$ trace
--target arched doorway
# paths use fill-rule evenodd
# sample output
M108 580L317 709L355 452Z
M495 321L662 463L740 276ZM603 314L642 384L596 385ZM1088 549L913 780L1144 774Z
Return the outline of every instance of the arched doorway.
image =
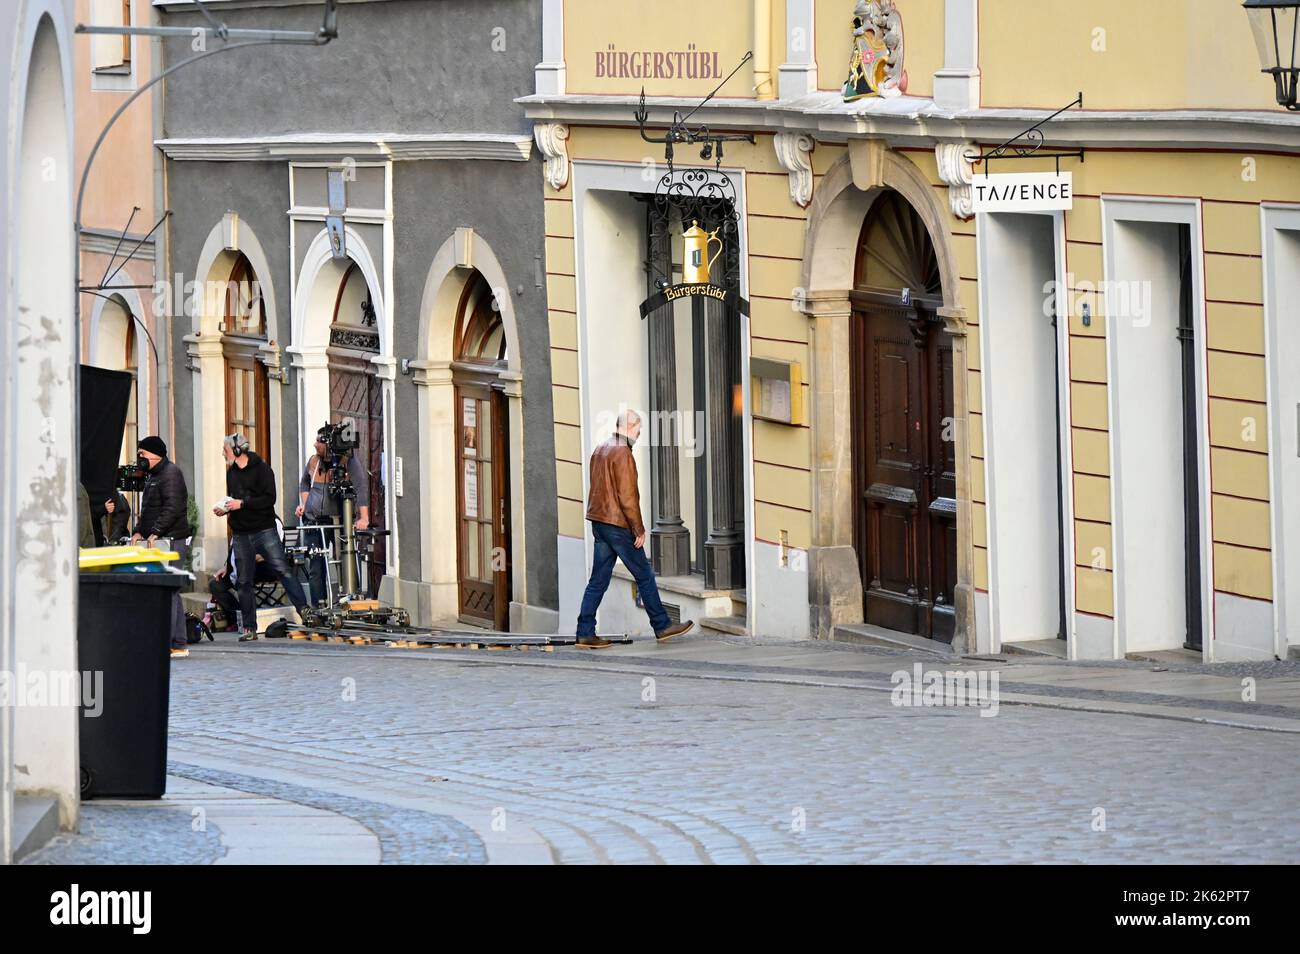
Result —
M198 554L215 554L223 561L227 546L227 520L215 516L202 502L223 497L225 490L225 466L219 448L222 437L243 425L231 421L227 345L259 345L258 363L267 370L251 369L265 381L273 368L281 383L285 380L278 347L282 334L276 309L275 274L254 230L233 211L211 228L194 270L201 292L193 297L191 333L184 338L191 377L193 427L191 490L199 504ZM253 387L254 402L262 400L266 409L258 442L269 454L263 458L275 469L279 501L293 500L304 456L282 444L282 387ZM231 279L242 275L248 279L232 288ZM230 348L237 355L249 349ZM260 335L249 332L260 325Z
M489 284L477 271L463 289L457 309L453 369L456 446L458 608L460 620L503 630L508 629L510 593L510 503L508 409L500 372L507 368L506 340L500 311Z
M360 459L369 476L368 499L357 501L358 506L368 506L370 530L385 526L384 450L385 446L383 384L372 359L381 352L373 294L359 266L354 262L347 262L342 268L330 324L327 353L329 378L329 415L332 423L350 419L356 423ZM381 579L386 570L386 546L383 536L376 536L372 547L364 548L365 589L371 597L377 596ZM319 426L322 422L310 422L312 432Z
M226 434L238 432L244 434L254 452L264 460L270 460L269 417L269 386L266 366L258 357L267 345L267 324L260 282L248 258L242 253L236 255L226 282L222 332L222 347L225 366L225 398Z
M456 620L461 616L460 556L458 542L461 520L458 484L464 479L461 452L464 405L458 400L456 380L469 371L490 372L486 383L505 400L488 421L503 429L509 448L498 459L509 458L509 469L500 468L500 482L505 488L502 521L508 530L508 544L503 553L509 572L509 589L504 600L498 596L493 614L506 613L508 626L515 631L554 632L554 622L528 602L546 565L535 562L529 569L527 539L530 525L536 522L530 502L538 498L526 484L524 473L523 375L518 320L509 289L513 287L490 244L479 234L467 228L447 237L433 257L423 291L416 360L409 364L418 404L420 548L420 620L430 624ZM483 298L482 289L467 292L467 287L478 284L502 291L490 315L500 326L504 346L497 351L495 326L489 334L463 332L468 323L483 329L489 322L469 322L464 308Z
M854 536L862 577L865 622L950 643L954 634L954 598L957 581L957 513L953 343L939 314L944 302L939 265L932 239L921 216L899 192L885 188L876 196L863 222L856 253L851 334L854 479Z

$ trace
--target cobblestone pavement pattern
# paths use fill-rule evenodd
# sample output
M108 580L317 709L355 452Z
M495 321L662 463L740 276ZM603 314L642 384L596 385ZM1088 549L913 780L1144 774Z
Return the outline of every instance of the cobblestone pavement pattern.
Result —
M237 786L239 773L297 786L315 801L338 794L336 810L362 820L379 805L393 807L395 860L482 860L475 840L446 819L451 813L476 832L508 835L516 825L536 834L559 862L1172 862L1293 862L1300 858L1300 823L1276 813L1295 793L1298 742L1294 735L1123 715L1005 706L991 719L970 708L895 708L880 687L859 689L735 681L677 675L584 671L563 664L575 654L555 653L554 665L514 666L486 651L472 659L400 650L296 652L199 652L173 670L172 759L228 774L220 784ZM412 838L409 824L431 827Z

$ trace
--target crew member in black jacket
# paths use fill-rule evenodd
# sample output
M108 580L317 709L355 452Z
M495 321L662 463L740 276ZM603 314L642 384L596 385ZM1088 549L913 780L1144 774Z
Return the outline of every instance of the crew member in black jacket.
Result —
M238 585L242 632L239 638L240 642L257 640L255 592L256 559L260 554L264 565L278 577L295 608L301 616L307 610L308 604L302 585L288 562L276 525L276 491L274 473L271 466L250 450L247 439L237 433L224 439L223 452L227 462L227 498L212 510L218 516L229 516Z
M181 566L185 561L185 549L192 531L188 521L188 490L184 475L178 466L167 458L168 450L164 441L156 436L147 436L138 443L138 456L149 469L142 495L140 513L131 541L134 544L147 537L147 545L152 547L158 537L171 538L174 549L181 553Z

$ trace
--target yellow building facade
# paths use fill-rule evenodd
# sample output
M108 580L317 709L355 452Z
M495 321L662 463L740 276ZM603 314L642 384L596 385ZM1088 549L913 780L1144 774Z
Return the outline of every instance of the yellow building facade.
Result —
M590 557L584 462L605 434L611 408L652 404L652 326L637 310L646 294L647 201L666 167L662 135L742 64L686 125L754 137L704 161L697 146L675 145L674 168L711 168L736 182L738 291L750 308L734 315L739 350L733 413L739 433L731 482L744 566L723 588L709 584L700 537L717 537L716 460L677 466L679 510L692 535L690 571L667 577L665 599L719 631L773 637L873 638L994 653L1017 648L1076 658L1117 658L1178 649L1212 660L1285 657L1300 636L1300 456L1297 451L1300 343L1300 123L1275 104L1243 11L1206 0L1025 4L1010 0L786 0L643 4L615 16L594 0L547 0L536 94L524 100L546 163L546 266L554 387L561 626L572 626ZM1059 171L1072 176L1068 209L976 212L974 194L984 175ZM718 367L696 317L696 359L687 361L692 319L676 307L677 409L698 409L707 441L720 388L687 388L683 368ZM601 609L604 629L645 627L627 579ZM791 369L797 412L788 422L767 414L774 369ZM1029 150L1036 125L1044 142L1030 158L979 161L1006 141ZM640 448L643 501L661 502L647 471L659 474L651 446ZM862 43L862 23L876 24L881 43ZM644 90L647 136L633 118Z

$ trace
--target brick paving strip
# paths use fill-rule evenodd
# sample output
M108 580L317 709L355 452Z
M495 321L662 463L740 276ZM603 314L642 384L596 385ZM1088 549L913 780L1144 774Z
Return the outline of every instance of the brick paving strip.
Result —
M108 800L83 802L78 833L63 833L22 861L23 865L148 864L189 865L271 863L483 864L487 859L483 842L470 828L447 816L380 803L355 796L322 791L299 784L175 761L168 762L168 793L162 800Z
M382 864L482 864L486 862L486 851L482 841L471 829L452 818L423 811L397 807L347 795L323 791L292 783L172 761L168 765L168 774L342 815L361 823L379 839Z
M352 653L411 654L429 661L449 661L633 674L640 673L724 681L784 683L817 687L893 691L893 673L921 663L924 671L986 670L999 672L999 703L1140 716L1300 734L1300 663L1289 661L1212 664L1158 664L1137 661L1071 662L1030 657L962 656L820 642L761 642L708 637L662 647L645 641L599 653L571 649L542 654L446 650L433 651L364 647L328 648L294 644L263 644L256 648L214 645L205 652L298 653L328 655ZM1249 677L1259 683L1257 702L1241 701L1240 681ZM756 657L782 660L768 664L745 661ZM1124 688L1136 684L1158 688ZM1017 671L1033 678L1017 679ZM1271 696L1284 701L1264 701Z

